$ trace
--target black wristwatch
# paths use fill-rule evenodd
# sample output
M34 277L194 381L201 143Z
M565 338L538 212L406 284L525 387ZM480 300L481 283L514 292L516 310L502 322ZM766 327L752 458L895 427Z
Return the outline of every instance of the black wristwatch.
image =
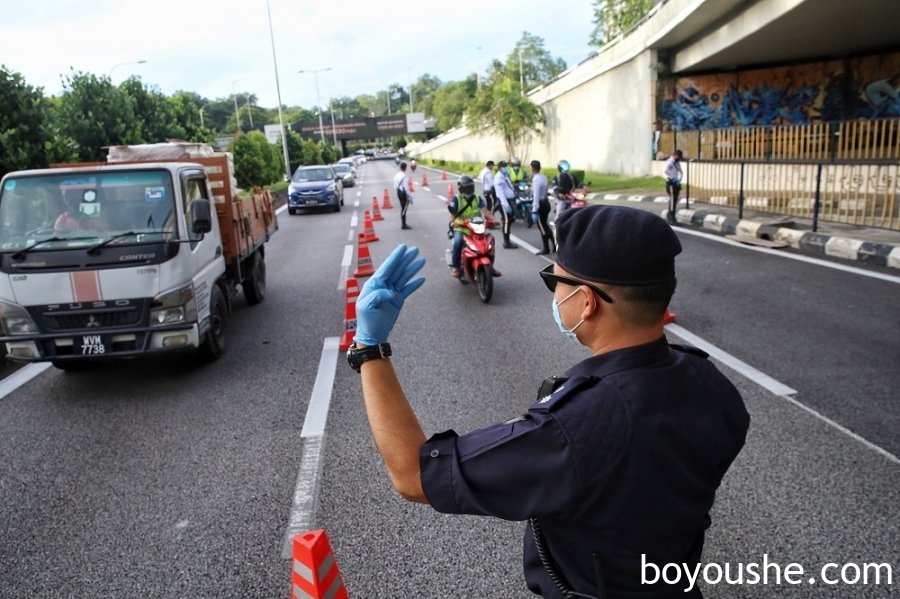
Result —
M382 343L372 346L359 348L354 341L350 345L347 351L347 359L350 366L357 372L361 372L361 365L365 362L374 359L381 359L390 357L392 354L390 344L386 343Z

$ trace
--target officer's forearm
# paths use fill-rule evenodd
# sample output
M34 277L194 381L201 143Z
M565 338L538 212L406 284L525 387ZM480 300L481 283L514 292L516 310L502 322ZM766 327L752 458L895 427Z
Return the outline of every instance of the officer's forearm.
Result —
M419 452L426 439L418 420L401 387L390 360L378 359L362 363L361 378L364 398L368 419L377 448L381 454L395 489L407 500L423 503L428 503L421 485Z

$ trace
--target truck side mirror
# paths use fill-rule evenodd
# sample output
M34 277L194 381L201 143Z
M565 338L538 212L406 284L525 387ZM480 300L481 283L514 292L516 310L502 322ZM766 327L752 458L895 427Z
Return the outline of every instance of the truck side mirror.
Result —
M201 236L212 231L212 213L210 200L204 199L196 199L191 202L189 206L189 211L191 222L191 230L193 234Z

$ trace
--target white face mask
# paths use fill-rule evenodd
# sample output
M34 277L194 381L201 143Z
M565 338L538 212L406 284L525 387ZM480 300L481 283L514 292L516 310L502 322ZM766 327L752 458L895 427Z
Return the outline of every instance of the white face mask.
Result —
M569 339L578 340L575 334L575 330L583 324L584 320L583 319L571 329L567 329L563 324L561 320L561 316L559 310L559 306L570 298L579 291L580 287L578 287L571 293L558 303L555 299L551 299L551 306L555 322L558 326L560 331Z

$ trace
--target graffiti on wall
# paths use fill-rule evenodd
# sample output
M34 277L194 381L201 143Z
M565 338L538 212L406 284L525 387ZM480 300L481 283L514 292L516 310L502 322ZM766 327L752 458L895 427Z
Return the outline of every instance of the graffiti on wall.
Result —
M659 80L658 116L662 130L682 131L720 128L799 124L815 122L900 117L900 52L890 54L843 60L826 61L790 66Z

